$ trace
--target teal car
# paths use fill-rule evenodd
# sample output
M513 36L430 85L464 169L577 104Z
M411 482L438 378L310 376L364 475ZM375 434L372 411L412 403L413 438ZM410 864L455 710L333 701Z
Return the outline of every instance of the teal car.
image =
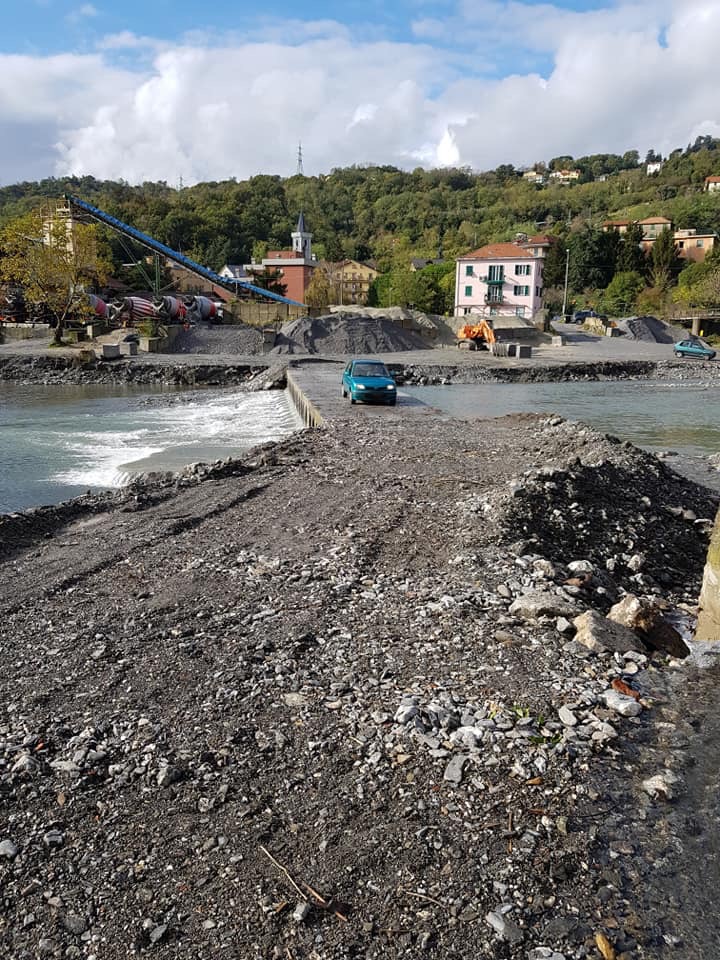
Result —
M700 359L710 360L714 359L716 355L716 351L695 340L687 339L675 343L674 348L674 353L676 357L694 357Z
M374 402L395 405L397 400L397 390L395 382L386 367L381 361L354 359L349 362L343 371L342 380L342 394L343 398L349 397L352 404L359 402Z

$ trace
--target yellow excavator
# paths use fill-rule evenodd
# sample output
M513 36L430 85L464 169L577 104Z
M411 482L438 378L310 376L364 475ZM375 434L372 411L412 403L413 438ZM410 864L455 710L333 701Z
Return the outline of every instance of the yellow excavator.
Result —
M489 348L489 345L496 342L496 337L492 327L486 320L482 320L476 324L466 324L458 330L457 337L457 344L458 348L465 348L473 350L479 349L484 345Z

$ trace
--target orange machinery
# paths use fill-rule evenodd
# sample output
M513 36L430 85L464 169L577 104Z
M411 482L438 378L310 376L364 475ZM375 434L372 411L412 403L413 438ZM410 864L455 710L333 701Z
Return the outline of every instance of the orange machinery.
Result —
M458 348L466 345L471 349L479 349L483 343L489 345L496 342L496 336L490 324L486 320L482 320L476 324L467 324L460 328L457 335L458 341Z

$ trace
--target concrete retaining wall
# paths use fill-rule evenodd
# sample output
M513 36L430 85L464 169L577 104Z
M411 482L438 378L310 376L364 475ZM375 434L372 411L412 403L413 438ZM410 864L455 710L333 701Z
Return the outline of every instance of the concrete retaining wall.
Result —
M716 518L709 549L700 598L700 611L694 640L720 641L720 510Z
M317 408L301 389L293 378L292 373L288 370L287 377L287 386L290 396L297 411L306 427L318 427L324 425L324 419Z

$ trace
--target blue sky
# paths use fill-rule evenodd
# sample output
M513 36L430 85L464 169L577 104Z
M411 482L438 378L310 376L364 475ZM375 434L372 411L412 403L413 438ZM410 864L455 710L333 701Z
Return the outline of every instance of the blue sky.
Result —
M0 35L0 51L6 53L35 54L55 54L65 52L88 52L107 36L125 31L177 43L189 34L204 33L214 42L219 42L228 30L241 37L244 31L251 36L284 20L335 21L345 25L364 38L385 38L397 41L419 42L412 29L413 22L422 18L443 18L458 7L454 0L426 0L386 2L382 0L346 0L342 3L315 0L305 4L289 0L278 0L263 7L255 2L176 0L112 0L2 0L3 20ZM590 11L615 6L613 0L554 0L551 6L568 11ZM545 0L520 0L527 7L547 7ZM287 42L298 42L289 29L285 34Z
M482 170L508 162L523 167L554 156L655 149L666 153L704 133L720 137L720 110L711 67L720 60L720 0L348 0L344 2L277 0L271 5L217 0L3 0L0 51L0 137L14 146L0 155L0 184L69 173L140 182L151 179L173 183L293 171L298 140L303 140L306 172L315 173L354 163L391 163L401 167L460 165Z

